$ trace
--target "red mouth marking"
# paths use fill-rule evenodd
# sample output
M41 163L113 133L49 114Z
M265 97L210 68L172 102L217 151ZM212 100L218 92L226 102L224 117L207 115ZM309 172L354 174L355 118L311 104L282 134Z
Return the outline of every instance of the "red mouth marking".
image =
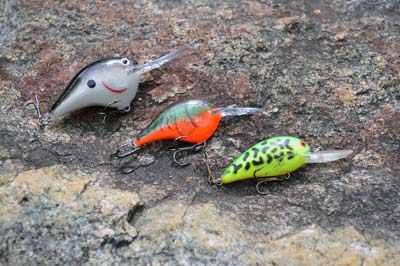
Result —
M103 81L101 82L104 87L110 91L114 93L116 93L120 94L126 91L127 89L128 91L128 88L118 89L120 90L116 89L113 89L104 82Z

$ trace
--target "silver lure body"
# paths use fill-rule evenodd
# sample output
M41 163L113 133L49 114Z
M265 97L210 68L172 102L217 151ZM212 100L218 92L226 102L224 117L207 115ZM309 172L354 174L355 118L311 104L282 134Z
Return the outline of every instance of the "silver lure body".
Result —
M54 119L83 108L91 106L103 106L109 108L115 108L122 111L129 111L131 103L137 93L141 74L159 67L163 64L177 57L190 47L186 45L162 57L139 66L135 61L124 58L110 58L97 61L87 66L79 72L76 75L67 86L63 93L53 105L46 116L46 120Z

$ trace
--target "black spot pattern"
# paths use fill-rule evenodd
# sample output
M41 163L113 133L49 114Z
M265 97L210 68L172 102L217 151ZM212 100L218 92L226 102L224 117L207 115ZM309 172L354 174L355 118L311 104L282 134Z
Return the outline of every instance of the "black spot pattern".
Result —
M287 159L290 160L294 158L295 157L295 153L291 152L292 151L287 151Z
M274 146L279 146L280 149L283 149L284 147L284 142L280 139L278 139L271 144Z
M250 152L246 152L243 158L243 159L245 162L248 158L250 154L248 153Z
M278 149L279 148L275 147L271 150L271 153L275 153Z
M253 156L253 158L257 158L258 152L259 154L259 149L255 148L252 149L254 153Z
M282 152L278 155L275 155L274 158L275 159L279 160L280 162L283 161L284 157L284 152Z
M249 169L251 165L250 166L250 162L246 162L245 169L246 170L248 170Z
M264 161L262 157L260 157L258 161L254 160L252 162L254 166L260 165L264 163Z
M289 139L285 139L284 145L287 149L292 150L294 149L289 145L290 140Z
M273 159L271 155L269 153L267 156L267 162L268 164L271 163Z
M270 147L268 146L264 146L262 149L262 153L265 154L266 154L266 153Z
M241 169L243 165L242 164L238 164L238 165L233 164L234 169L234 173L235 175L238 171L239 170Z

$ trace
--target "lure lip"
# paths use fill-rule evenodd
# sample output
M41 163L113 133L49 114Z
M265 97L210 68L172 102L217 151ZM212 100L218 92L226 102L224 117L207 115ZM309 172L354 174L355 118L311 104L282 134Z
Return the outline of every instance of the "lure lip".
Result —
M128 69L127 70L128 73L138 73L142 74L150 71L154 69L158 68L162 65L178 57L186 51L192 47L192 45L188 44L185 45L159 58L143 64L138 66L134 66Z
M242 107L232 106L229 106L225 107L220 107L212 110L211 113L214 114L218 113L222 116L220 117L231 116L237 116L248 115L256 113L263 112L263 110L262 108L252 107Z
M346 149L348 150L329 150L321 151L311 152L305 155L306 157L306 163L324 163L331 162L346 158L347 157L354 152L350 149Z

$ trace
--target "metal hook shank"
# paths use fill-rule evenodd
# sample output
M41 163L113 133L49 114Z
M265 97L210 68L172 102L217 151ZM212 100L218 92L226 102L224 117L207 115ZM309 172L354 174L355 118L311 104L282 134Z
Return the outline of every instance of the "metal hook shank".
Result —
M176 149L173 154L173 158L174 162L180 166L186 166L190 164L190 162L181 162L177 159L177 155L182 152L191 150L195 152L199 152L200 151L204 148L206 143L204 141L203 143L192 145L194 146L185 147Z
M265 192L260 189L260 185L266 183L266 182L281 181L290 179L291 176L289 172L286 176L282 176L272 177L264 178L261 180L257 182L256 187L257 193L264 195L268 194L268 192ZM254 175L255 177L255 172Z
M46 102L48 101L39 100L38 96L36 94L35 96L35 100L26 102L23 106L23 110L24 114L25 112L26 107L32 104L34 107L36 111L38 118L38 122L39 126L43 126L49 123L49 117L48 115L44 116L42 114L40 106L42 102Z
M197 173L197 164L200 162L204 163L206 167L208 179L208 183L211 184L217 185L221 185L223 184L221 178L215 178L212 168L210 165L211 160L213 160L216 167L219 171L220 167L219 164L216 158L215 157L211 157L206 153L208 152L204 152L204 157L205 158L194 161L193 165L193 169L194 175L196 171Z
M124 158L131 155L132 154L136 152L141 148L139 147L138 147L133 143L135 142L130 142L132 143L125 144L119 147L115 153L110 156L114 156L120 159ZM125 147L128 147L129 145L130 149L124 152Z

